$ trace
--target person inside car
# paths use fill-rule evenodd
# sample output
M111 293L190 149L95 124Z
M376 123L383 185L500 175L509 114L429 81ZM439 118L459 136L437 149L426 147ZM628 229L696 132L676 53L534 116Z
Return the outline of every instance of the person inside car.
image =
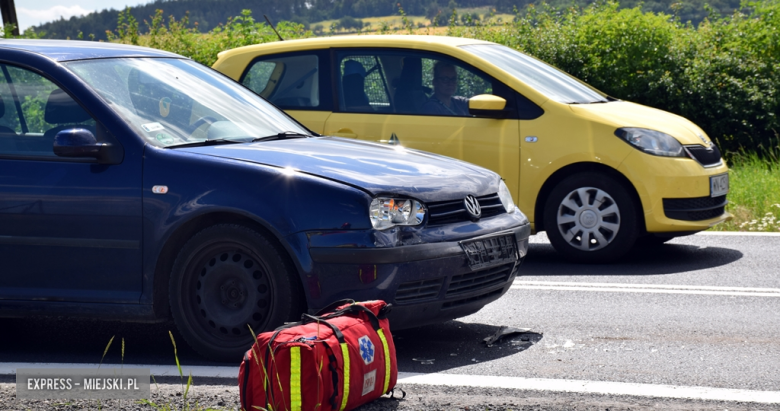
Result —
M454 96L457 89L457 72L454 65L443 61L439 61L434 64L433 73L433 94L425 103L422 107L423 114L446 116L469 116L468 103L468 99L461 96Z

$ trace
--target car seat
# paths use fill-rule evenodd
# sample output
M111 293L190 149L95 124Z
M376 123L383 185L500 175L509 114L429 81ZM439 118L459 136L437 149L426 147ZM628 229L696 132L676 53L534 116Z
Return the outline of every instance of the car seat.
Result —
M52 149L52 142L57 133L63 130L71 128L84 128L95 134L95 127L91 125L77 124L91 120L92 118L80 105L61 89L54 89L49 96L44 111L44 121L50 124L56 124L58 125L44 132L44 140L48 143L47 151Z
M394 98L397 113L417 114L421 113L421 107L428 100L428 96L432 91L429 87L422 86L422 59L418 57L405 57L403 60L402 70L400 75L394 82L395 89Z
M342 77L342 85L344 108L347 110L354 110L361 111L372 110L367 94L365 92L365 82L366 70L360 62L353 60L347 60L344 64L344 73Z
M12 152L16 152L16 145L14 140L16 136L16 132L9 127L0 125L0 153ZM2 96L0 96L0 119L5 115L5 104L3 100Z
M9 127L0 125L0 133L7 134L17 134L14 130ZM0 118L4 117L5 113L5 104L3 99L1 95L0 98Z

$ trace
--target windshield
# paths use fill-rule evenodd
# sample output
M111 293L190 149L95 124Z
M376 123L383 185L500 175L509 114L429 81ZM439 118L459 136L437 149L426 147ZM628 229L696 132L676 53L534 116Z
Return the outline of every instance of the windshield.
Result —
M485 59L537 90L551 99L562 103L573 104L582 104L602 102L608 101L606 96L585 83L566 73L539 60L502 45L468 45L461 47L476 55Z
M76 61L65 64L95 90L130 124L150 143L162 147L190 144L211 140L247 141L284 132L307 134L310 133L275 107L247 89L212 70L190 60L161 58L125 58Z

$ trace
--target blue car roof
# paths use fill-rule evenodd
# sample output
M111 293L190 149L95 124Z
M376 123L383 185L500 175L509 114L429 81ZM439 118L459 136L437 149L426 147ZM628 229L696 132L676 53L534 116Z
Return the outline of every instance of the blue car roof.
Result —
M183 58L182 56L168 52L149 48L129 45L89 41L65 40L47 40L3 39L0 43L0 49L9 48L29 51L43 55L55 61L62 61L105 58L134 57L164 57Z

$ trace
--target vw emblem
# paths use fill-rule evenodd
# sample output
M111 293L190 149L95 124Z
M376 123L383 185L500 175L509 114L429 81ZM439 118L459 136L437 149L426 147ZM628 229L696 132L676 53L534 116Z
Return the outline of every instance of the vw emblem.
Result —
M479 219L481 216L481 209L480 205L478 201L475 197L471 195L467 195L464 200L464 204L467 211L473 219Z

